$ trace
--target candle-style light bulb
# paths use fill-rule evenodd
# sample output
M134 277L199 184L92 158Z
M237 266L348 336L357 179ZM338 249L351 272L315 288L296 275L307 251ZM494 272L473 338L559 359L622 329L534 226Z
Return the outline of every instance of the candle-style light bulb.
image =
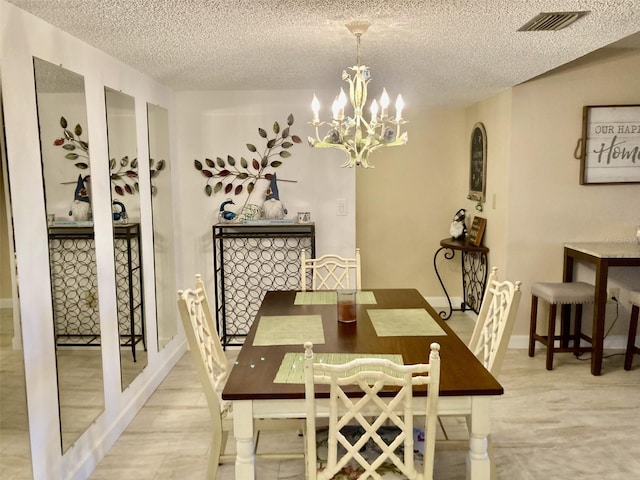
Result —
M344 115L344 106L345 108L347 102L347 98L345 93L342 87L339 95L338 98L339 113L342 118Z
M396 121L400 121L402 117L402 112L404 105L404 103L401 94L399 94L396 101L395 105L396 111Z
M379 108L378 105L377 101L374 99L371 105L371 121L374 125L377 121L377 117Z
M380 102L382 108L381 115L384 119L387 113L387 108L389 104L389 97L387 92L385 88L383 88L383 92L381 96Z
M313 113L313 121L314 123L319 122L319 112L320 106L319 101L314 93L313 99L311 105Z
M332 103L332 111L333 119L337 120L339 115L339 105L337 97Z

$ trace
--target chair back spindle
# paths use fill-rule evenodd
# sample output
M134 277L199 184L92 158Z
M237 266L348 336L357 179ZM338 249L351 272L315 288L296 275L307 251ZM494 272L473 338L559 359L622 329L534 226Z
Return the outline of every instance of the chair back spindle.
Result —
M499 374L514 324L521 294L521 282L497 281L497 268L493 267L487 283L480 311L468 347L483 364L496 378Z
M374 358L361 358L339 365L314 363L313 345L308 341L305 346L305 393L307 413L307 437L306 442L308 479L313 480L326 480L332 478L342 469L349 465L361 472L359 478L384 478L376 471L384 464L392 465L396 472L411 480L432 479L440 376L440 344L432 343L428 364L400 365L386 359ZM318 470L316 463L317 456L316 435L316 388L323 392L327 385L329 389L329 428L326 466ZM413 427L414 415L424 415L425 422L424 465L418 469L414 461L414 446ZM414 389L423 386L427 389L426 406L419 411L414 411ZM351 428L355 424L364 432L354 440L342 433L345 427ZM393 427L394 438L390 443L381 437L381 429L387 429ZM377 454L372 457L364 447L372 443Z
M351 258L347 258L337 255L329 254L316 258L311 258L307 257L307 253L304 249L301 254L301 290L327 290L348 289L353 288L361 290L361 272L360 249L357 247L355 257Z
M178 290L178 304L179 310L192 358L206 397L212 423L212 437L207 478L215 478L218 464L226 442L226 427L222 424L230 409L230 403L222 400L221 394L229 372L228 365L211 313L203 282L200 275L196 275L195 289Z

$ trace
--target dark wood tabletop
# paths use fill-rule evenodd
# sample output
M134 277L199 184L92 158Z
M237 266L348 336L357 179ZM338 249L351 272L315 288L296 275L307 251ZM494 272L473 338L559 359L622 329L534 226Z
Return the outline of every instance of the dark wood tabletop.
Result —
M338 322L336 305L294 305L296 291L271 291L267 292L224 388L223 398L227 400L278 399L295 399L304 398L304 384L294 384L272 383L285 354L289 352L304 352L303 345L254 346L253 341L261 316L282 315L304 315L321 314L323 323L325 343L314 345L315 353L402 354L405 364L428 363L431 342L438 342L441 347L441 369L440 396L499 395L503 393L503 387L483 366L461 340L439 316L416 289L373 289L377 304L357 304L357 322L353 324L342 324ZM437 336L398 336L378 337L366 312L370 309L387 309L391 308L424 308L448 335Z

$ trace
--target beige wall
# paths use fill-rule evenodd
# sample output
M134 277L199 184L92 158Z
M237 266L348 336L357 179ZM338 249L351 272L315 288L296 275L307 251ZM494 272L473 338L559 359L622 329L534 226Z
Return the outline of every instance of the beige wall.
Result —
M482 211L475 210L477 202L468 200L465 206L467 210L468 224L475 215L488 219L483 241L483 245L489 246L488 262L490 267L498 267L500 277L504 278L507 262L509 187L511 126L511 89L473 106L466 111L466 131L469 138L475 122L482 122L487 132L487 178L485 202L482 206ZM469 160L468 155L465 151L464 163L468 166ZM464 181L468 183L468 172Z
M584 105L640 104L640 53L620 50L608 58L595 54L559 71L513 88L508 220L507 277L523 280L523 300L513 335L526 335L529 311L528 301L531 283L537 281L561 281L563 243L570 241L617 241L634 238L635 226L640 224L640 184L626 185L599 185L583 186L579 184L580 161L573 156L582 129L582 110ZM630 288L640 289L640 272L632 268L612 269L609 282L621 286L620 320L610 333L624 334L628 326L629 311L627 297ZM606 329L613 321L617 312L614 307L607 309ZM594 282L593 273L584 269L581 279Z
M477 215L487 218L487 227L483 244L490 246L489 263L504 272L506 267L507 215L509 200L509 186L508 181L511 125L511 92L507 91L467 109L432 109L415 112L407 128L410 139L406 146L376 153L373 162L376 169L358 170L356 176L357 206L356 229L357 244L362 250L363 283L365 288L415 287L426 297L444 297L434 271L433 258L441 240L449 236L449 226L455 212L460 208L467 209L467 225ZM483 122L487 131L487 199L482 212L475 210L476 202L467 199L469 172L469 153L471 132L475 122ZM441 253L437 258L438 268L451 296L462 297L459 254L452 261L446 260Z
M424 296L443 296L433 268L433 255L438 248L440 240L448 236L449 228L454 213L466 203L467 186L464 182L467 172L462 160L467 150L467 142L460 140L466 136L464 109L429 109L411 113L411 122L406 125L409 136L407 145L376 152L372 157L373 169L358 169L356 173L356 242L362 254L363 287L368 288L381 288L406 287L417 288ZM457 285L460 281L458 262L444 262L442 268L443 275ZM460 295L454 288L452 294Z
M357 205L356 238L363 260L363 284L365 288L398 287L417 287L425 297L443 297L433 269L433 256L441 239L447 237L452 214L459 208L467 208L469 218L477 214L488 218L484 244L490 248L489 265L499 267L500 277L523 282L523 296L514 333L515 345L524 346L528 334L530 286L533 281L561 281L563 244L569 241L630 240L640 222L640 184L584 186L579 185L580 162L573 156L582 128L583 105L640 103L640 52L609 49L605 54L595 53L547 75L518 86L463 110L426 110L413 113L409 127L409 143L403 147L375 153L375 170L358 170L356 178ZM475 211L475 202L467 200L470 132L477 121L483 122L487 131L487 199L482 213ZM617 268L610 273L610 285L622 287L618 320L611 331L612 335L624 335L628 326L628 290L640 288L640 273L634 268ZM451 295L461 296L459 263L440 260L439 266ZM581 265L578 279L593 282L593 271ZM616 316L615 305L607 308L607 329Z

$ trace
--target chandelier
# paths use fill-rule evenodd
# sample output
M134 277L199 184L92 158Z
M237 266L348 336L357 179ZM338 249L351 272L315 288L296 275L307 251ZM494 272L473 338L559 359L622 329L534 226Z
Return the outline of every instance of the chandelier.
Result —
M347 158L342 167L360 166L366 168L374 168L368 159L371 153L384 147L403 145L408 141L407 132L401 132L401 125L407 122L402 119L402 110L404 106L402 96L398 95L395 105L395 116L388 115L389 97L384 88L379 103L375 98L371 104L369 122L364 118L363 111L367 98L367 86L370 80L370 69L360 63L360 39L369 27L369 22L349 22L346 27L355 35L357 42L357 65L349 68L353 74L343 71L342 77L349 85L349 100L353 110L353 117L345 116L347 97L342 87L339 95L334 101L332 107L332 121L322 123L319 119L320 104L314 93L312 104L313 119L310 123L315 129L315 138L308 137L310 147L323 148L336 148L345 151ZM318 128L323 125L329 125L328 134L321 140Z

